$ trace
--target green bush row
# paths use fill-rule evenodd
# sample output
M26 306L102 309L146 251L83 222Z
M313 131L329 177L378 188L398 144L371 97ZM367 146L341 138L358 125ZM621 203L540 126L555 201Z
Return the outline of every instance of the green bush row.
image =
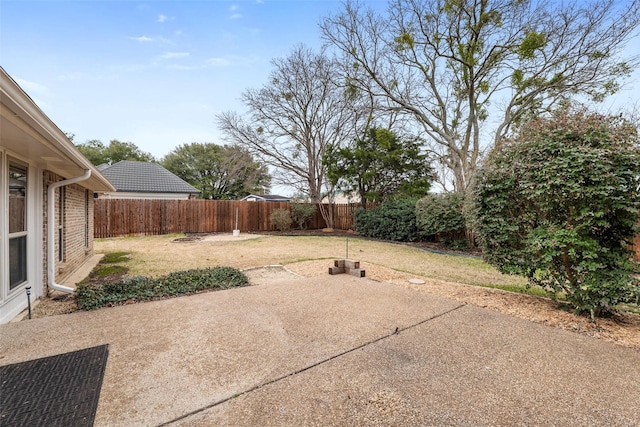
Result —
M355 217L355 230L364 236L386 240L413 242L419 240L419 233L416 222L416 199L410 198L401 198L389 200L378 206L370 209L357 211Z
M177 272L155 279L139 276L132 277L116 282L99 285L88 283L79 284L75 293L76 301L79 309L90 310L106 306L117 305L129 301L143 301L152 299L193 293L213 289L219 290L250 285L246 275L240 271L231 267L220 266L206 269L195 269Z

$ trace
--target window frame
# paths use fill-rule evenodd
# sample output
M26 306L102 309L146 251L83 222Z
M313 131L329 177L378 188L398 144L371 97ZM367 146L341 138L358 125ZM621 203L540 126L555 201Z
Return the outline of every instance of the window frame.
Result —
M5 277L1 279L7 284L2 287L6 290L6 296L9 297L14 294L21 291L30 281L30 270L29 247L30 243L29 216L29 200L31 197L32 186L30 176L30 167L28 164L5 154L3 162L3 182L0 183L3 186L2 197L5 208L7 223L2 227L6 232L6 242L1 242L5 252L1 254L3 263L7 265ZM23 170L25 181L23 230L11 232L9 224L10 222L9 214L10 206L10 174L13 168L19 168ZM24 263L24 280L11 284L11 240L24 239L22 254L24 258L20 261Z

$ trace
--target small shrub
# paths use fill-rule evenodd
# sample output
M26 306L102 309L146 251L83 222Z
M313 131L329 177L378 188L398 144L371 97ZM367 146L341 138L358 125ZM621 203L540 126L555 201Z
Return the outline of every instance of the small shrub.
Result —
M140 276L136 276L115 282L98 285L87 282L79 284L75 293L77 304L80 309L89 310L107 306L122 304L131 301L135 302L170 296L189 294L211 289L219 290L249 285L246 275L239 270L229 267L220 266L215 268L190 270L175 272L157 279L152 279Z
M399 241L417 241L419 236L416 222L415 203L415 199L407 198L389 200L378 206L372 209L357 211L355 217L355 229L361 234L365 236L386 240Z
M289 210L283 209L275 209L270 215L270 221L271 225L275 226L276 230L281 231L286 231L290 230L292 222L291 214L290 214Z
M226 289L235 287L248 285L247 277L241 272L231 267L216 267L211 269L198 269L174 272L156 280L156 287L159 291L163 290L166 295L172 295L197 292L207 289Z
M313 217L317 210L317 208L314 204L308 203L291 203L291 216L292 220L296 225L299 229L304 229L306 223Z
M465 251L470 249L469 241L465 238L455 238L451 240L444 240L441 242L450 248L457 251Z

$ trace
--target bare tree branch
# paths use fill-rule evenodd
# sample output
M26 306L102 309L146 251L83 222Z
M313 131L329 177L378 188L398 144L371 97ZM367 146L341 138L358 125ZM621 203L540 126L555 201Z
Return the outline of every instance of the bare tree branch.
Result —
M599 101L618 90L619 84L640 62L638 57L625 58L621 56L626 43L636 34L640 20L640 0L599 0L587 2L566 2L522 0L390 0L386 15L378 14L357 0L347 0L341 12L323 19L321 29L326 44L335 48L343 55L344 71L352 85L376 98L386 100L387 106L409 117L422 128L429 147L451 173L454 190L464 191L475 171L483 148L501 139L513 125L533 115L541 114L566 101L588 97ZM449 179L443 175L439 181L446 183Z

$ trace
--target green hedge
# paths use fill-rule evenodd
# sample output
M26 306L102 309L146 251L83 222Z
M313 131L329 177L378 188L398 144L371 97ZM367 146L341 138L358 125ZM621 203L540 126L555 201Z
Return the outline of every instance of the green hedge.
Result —
M416 200L412 198L401 198L387 201L377 207L370 209L356 212L355 221L355 229L364 236L386 240L399 241L415 241L419 240L419 236L416 221L416 213L415 208Z
M207 269L196 269L171 273L169 275L154 279L140 276L136 276L116 282L99 285L88 283L79 284L75 293L78 309L89 310L107 306L117 305L129 301L143 301L152 299L193 293L213 289L218 290L250 285L247 278L240 270L229 267L221 266Z

